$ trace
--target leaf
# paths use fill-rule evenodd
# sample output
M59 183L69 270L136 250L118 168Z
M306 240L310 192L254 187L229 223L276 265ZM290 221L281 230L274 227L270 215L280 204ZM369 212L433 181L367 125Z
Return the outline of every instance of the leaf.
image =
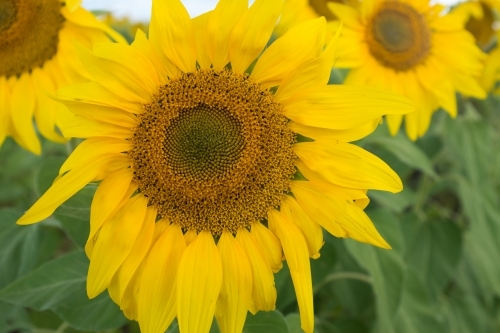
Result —
M370 190L368 193L369 198L374 200L382 206L388 208L392 210L396 213L400 213L415 202L416 198L415 194L412 190L407 187L405 187L402 192L394 194L389 192L381 191Z
M404 285L404 278L405 270L403 262L400 255L403 250L402 236L398 222L392 215L386 211L380 210L367 212L384 238L390 243L394 250L386 250L377 248L373 246L346 239L346 246L352 256L357 260L360 265L366 269L373 279L373 289L376 297L377 325L377 331L386 333L397 332L393 330L393 321L400 306Z
M111 301L106 293L92 300L87 299L85 288L86 275L89 263L82 251L75 251L46 263L28 274L20 278L0 291L0 300L14 304L31 308L41 311L51 309L72 326L81 330L101 330L115 328L123 325L126 321L118 307Z
M426 284L433 295L437 295L441 293L443 289L456 273L458 263L462 253L462 241L460 229L454 223L437 220L430 220L421 223L415 215L409 215L404 220L402 227L407 246L405 257L409 266L412 266L419 275L422 281L426 281Z
M13 281L17 278L29 272L40 264L50 256L57 247L60 240L60 236L55 229L40 225L22 226L15 224L16 220L23 214L16 210L10 209L0 209L0 265L2 272L0 275L0 289Z
M419 280L418 275L411 267L407 272L403 297L400 310L397 318L395 322L395 332L416 333L443 333L443 329L442 325L438 319L437 311L430 301L427 295L427 291L423 283Z
M288 326L282 314L278 311L272 311L270 312L258 312L255 316L249 313L246 320L245 325L243 329L243 333L260 333L264 332L283 333L289 333Z
M484 333L495 332L492 321L489 317L489 315L477 299L472 294L454 293L450 297L442 299L442 305L445 318L445 324L447 327L447 331L451 333Z

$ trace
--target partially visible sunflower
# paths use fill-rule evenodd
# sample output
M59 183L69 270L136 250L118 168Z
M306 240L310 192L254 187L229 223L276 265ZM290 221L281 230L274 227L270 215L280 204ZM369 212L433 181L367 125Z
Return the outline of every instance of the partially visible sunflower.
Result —
M363 210L369 202L366 192L369 188L397 192L403 188L399 177L379 158L350 143L370 134L385 113L403 114L415 110L410 101L403 96L371 88L327 85L334 58L335 38L324 49L326 25L325 18L308 20L291 29L262 52L271 35L282 8L283 1L258 0L249 8L246 0L222 0L213 11L192 19L179 0L154 0L148 40L140 30L131 46L107 43L95 45L92 51L77 45L80 59L95 80L59 90L57 96L77 117L64 130L64 135L86 139L66 161L53 185L17 223L22 224L36 223L50 216L58 206L91 181L100 181L91 206L90 234L85 249L90 261L87 284L88 296L93 298L106 289L128 318L138 320L142 332L162 333L177 316L181 333L201 333L209 331L214 314L223 333L241 332L248 311L269 311L275 309L276 293L273 273L281 270L283 257L287 260L296 292L304 331L312 333L314 325L313 299L309 257L318 258L323 241L321 226L337 237L348 237L384 248L390 248Z
M339 40L336 66L351 68L344 84L357 85L368 85L397 92L410 98L416 104L416 111L405 116L406 133L413 141L424 135L428 129L433 112L441 106L454 118L457 112L455 92L478 98L485 98L486 94L478 82L482 72L485 56L475 44L473 36L464 29L462 19L457 15L442 15L443 6L437 5L430 5L428 0L363 0L356 7L333 3L328 4L331 10L345 25ZM394 136L398 131L403 119L403 115L390 115L386 117L391 132Z
M91 78L78 59L72 47L72 39L90 47L94 43L108 41L110 36L117 41L125 41L122 37L104 24L95 19L92 14L81 8L78 0L1 0L0 6L0 147L7 136L12 136L19 145L36 154L40 154L41 148L33 123L33 116L40 134L54 142L65 142L64 138L55 129L63 124L70 114L59 104L47 97L47 93L54 94L56 89L65 84L82 82Z
M500 13L500 0L479 0L477 1L469 1L461 3L455 7L452 11L454 15L460 15L465 23L465 27L474 37L479 47L485 51L488 51L491 47L492 42L495 36L495 22L498 22L498 16Z

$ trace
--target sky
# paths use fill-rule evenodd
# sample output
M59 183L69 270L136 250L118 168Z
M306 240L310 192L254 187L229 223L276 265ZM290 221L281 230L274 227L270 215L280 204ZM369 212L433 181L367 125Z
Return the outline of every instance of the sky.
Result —
M113 12L118 17L128 17L133 20L138 21L149 21L151 6L151 0L83 0L83 7L84 7L90 10L105 10ZM198 16L200 14L213 9L218 1L216 0L182 0L183 3L192 17ZM457 0L440 0L436 2L444 4L452 4L458 2Z

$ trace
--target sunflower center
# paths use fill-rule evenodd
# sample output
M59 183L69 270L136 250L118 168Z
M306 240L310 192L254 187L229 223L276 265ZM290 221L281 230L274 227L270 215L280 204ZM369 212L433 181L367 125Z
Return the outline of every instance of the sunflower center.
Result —
M368 25L366 37L371 54L383 65L396 70L405 71L414 67L424 61L430 51L431 45L431 32L427 24L423 15L418 12L412 7L399 1L385 1L380 6L373 16Z
M229 70L200 69L193 73L184 74L161 88L153 97L151 103L144 105L144 113L140 115L140 122L134 131L130 154L135 181L139 184L139 189L148 199L149 203L157 208L162 217L179 224L186 229L207 230L218 236L224 229L235 233L240 227L249 226L252 222L266 217L268 209L278 205L289 188L290 181L295 171L292 145L295 139L293 132L287 126L287 120L280 105L273 100L273 95L255 83L246 75L236 74Z
M58 0L0 0L0 76L19 76L25 72L29 72L37 67L41 67L57 53L58 38L59 30L63 27L64 18L61 13L61 9L62 3Z
M220 108L214 108L204 104L200 104L196 107L180 110L179 115L172 120L166 131L166 138L164 145L165 158L170 162L174 174L185 175L201 180L222 175L230 169L240 158L244 145L244 138L241 132L242 128L241 122L226 109Z

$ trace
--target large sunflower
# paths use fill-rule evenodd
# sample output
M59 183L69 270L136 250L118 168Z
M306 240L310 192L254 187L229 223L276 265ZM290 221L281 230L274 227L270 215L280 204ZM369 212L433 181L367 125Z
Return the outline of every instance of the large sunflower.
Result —
M19 145L36 154L41 153L41 146L33 125L33 116L40 134L56 142L64 142L64 138L57 132L56 127L63 124L68 115L66 110L48 97L47 93L54 94L56 89L65 84L82 82L91 78L78 60L72 46L72 39L90 47L94 43L109 40L108 35L117 41L124 41L122 37L104 24L95 19L91 14L80 7L78 0L1 0L0 6L0 147L7 136L12 136Z
M215 10L192 20L179 0L155 0L148 39L140 30L131 46L107 43L95 45L91 51L76 44L81 60L95 81L60 89L57 95L77 117L64 130L64 135L86 139L66 161L53 185L17 223L28 224L46 219L60 205L89 182L101 180L91 207L90 233L86 248L90 263L87 284L88 296L93 298L106 289L128 318L137 319L143 332L163 332L177 315L181 332L208 332L214 314L222 332L241 332L247 312L275 309L276 293L273 274L281 268L283 256L288 261L305 331L312 333L314 319L309 257L317 258L323 242L321 226L337 237L348 237L385 248L389 248L363 210L368 203L367 188L398 192L402 187L399 177L377 157L350 143L371 133L384 113L406 113L415 110L409 100L399 95L370 88L327 85L334 57L334 39L324 48L326 22L324 18L309 20L290 30L261 53L270 37L282 6L282 1L258 0L248 9L247 1L221 0Z
M345 82L346 84L367 85L391 90L409 97L416 104L416 111L405 116L406 131L409 137L414 140L424 135L429 126L432 114L437 108L442 107L453 117L457 114L455 91L477 98L485 98L485 93L478 82L482 69L485 56L475 44L473 36L463 28L463 19L458 15L442 15L443 6L437 5L430 5L427 0L363 0L356 6L350 6L334 3L327 4L332 11L345 25L339 40L337 67L351 68ZM403 119L402 115L388 115L387 120L392 134L397 133Z

